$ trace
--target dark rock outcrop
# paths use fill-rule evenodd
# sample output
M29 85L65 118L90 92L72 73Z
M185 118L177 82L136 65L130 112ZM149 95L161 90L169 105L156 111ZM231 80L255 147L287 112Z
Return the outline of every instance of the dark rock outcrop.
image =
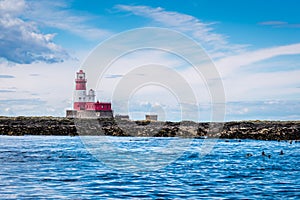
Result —
M141 121L117 120L112 118L92 119L79 119L52 117L0 117L0 135L68 135L72 136L79 135L99 135L122 136L153 137L189 137L196 138L209 137L235 139L247 139L270 140L300 140L300 121L248 121L217 123L198 123L190 121L175 122Z
M76 135L76 127L73 121L69 119L65 118L45 117L24 117L0 117L0 135Z

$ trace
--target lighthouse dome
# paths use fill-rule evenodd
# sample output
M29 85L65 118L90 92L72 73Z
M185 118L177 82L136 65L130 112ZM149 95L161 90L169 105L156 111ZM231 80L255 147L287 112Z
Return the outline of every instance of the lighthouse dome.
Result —
M90 89L88 93L90 95L94 95L95 93L96 92L92 89Z

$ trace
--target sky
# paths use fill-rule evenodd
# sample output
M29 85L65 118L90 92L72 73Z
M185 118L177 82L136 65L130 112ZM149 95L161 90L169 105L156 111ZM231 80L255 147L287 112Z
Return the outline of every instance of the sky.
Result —
M153 27L164 28L180 33L194 41L202 47L219 73L224 90L225 121L240 120L300 120L300 29L299 0L274 0L270 1L252 0L228 0L224 1L206 0L143 1L61 0L0 0L0 116L65 116L65 110L72 108L75 72L80 69L95 48L116 35L136 28ZM112 92L133 67L154 63L166 66L180 74L188 83L196 94L199 113L199 121L209 121L212 117L212 104L207 86L203 80L196 78L192 67L176 56L158 50L140 50L119 58L104 75L96 89L97 99L101 101L112 101ZM142 119L145 113L158 113L161 120L180 120L180 103L174 94L159 85L146 85L133 92L127 110L117 102L113 106L115 114L128 114L135 119Z

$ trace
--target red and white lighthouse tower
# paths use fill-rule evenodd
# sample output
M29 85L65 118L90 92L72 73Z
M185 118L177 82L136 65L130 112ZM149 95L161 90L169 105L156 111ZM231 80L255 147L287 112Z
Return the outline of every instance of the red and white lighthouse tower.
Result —
M76 110L85 110L86 98L86 85L87 81L85 77L85 72L84 74L83 70L80 70L77 74L75 81L76 85L76 90L74 92L74 100L73 109Z
M76 88L74 92L73 102L73 110L67 110L66 116L69 117L89 117L87 118L94 117L113 117L113 113L110 102L98 102L100 101L95 102L95 90L91 89L87 92L86 88L87 80L85 74L82 69L80 71L76 73L76 77L75 81L76 85Z

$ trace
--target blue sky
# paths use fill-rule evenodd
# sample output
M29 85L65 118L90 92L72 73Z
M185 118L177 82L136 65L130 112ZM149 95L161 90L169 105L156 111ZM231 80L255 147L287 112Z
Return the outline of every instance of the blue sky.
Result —
M246 1L235 0L219 1L208 0L164 1L113 1L91 0L87 1L79 0L68 1L64 0L55 1L45 0L0 0L0 115L45 115L64 116L64 111L72 106L72 93L74 86L74 75L91 51L99 44L115 34L135 28L152 27L168 28L183 33L201 45L212 59L222 79L226 100L226 109L225 120L265 119L284 120L300 120L300 19L299 11L300 3L296 0L283 1L279 0L265 1L258 0ZM139 120L145 112L164 110L168 120L179 120L171 114L179 111L163 99L158 99L155 94L162 92L149 88L144 91L139 91L130 104L134 109L130 115ZM149 59L171 65L182 65L174 57L152 52ZM111 70L104 81L109 91L109 86L122 79L122 73L117 70ZM124 65L146 62L144 55L138 53L122 60L118 63ZM200 106L201 120L208 121L211 112L209 102L202 101ZM109 101L111 97L104 91L98 91L98 99ZM122 108L114 107L116 112L121 112ZM187 66L185 72L189 76ZM196 82L194 87L200 87Z

